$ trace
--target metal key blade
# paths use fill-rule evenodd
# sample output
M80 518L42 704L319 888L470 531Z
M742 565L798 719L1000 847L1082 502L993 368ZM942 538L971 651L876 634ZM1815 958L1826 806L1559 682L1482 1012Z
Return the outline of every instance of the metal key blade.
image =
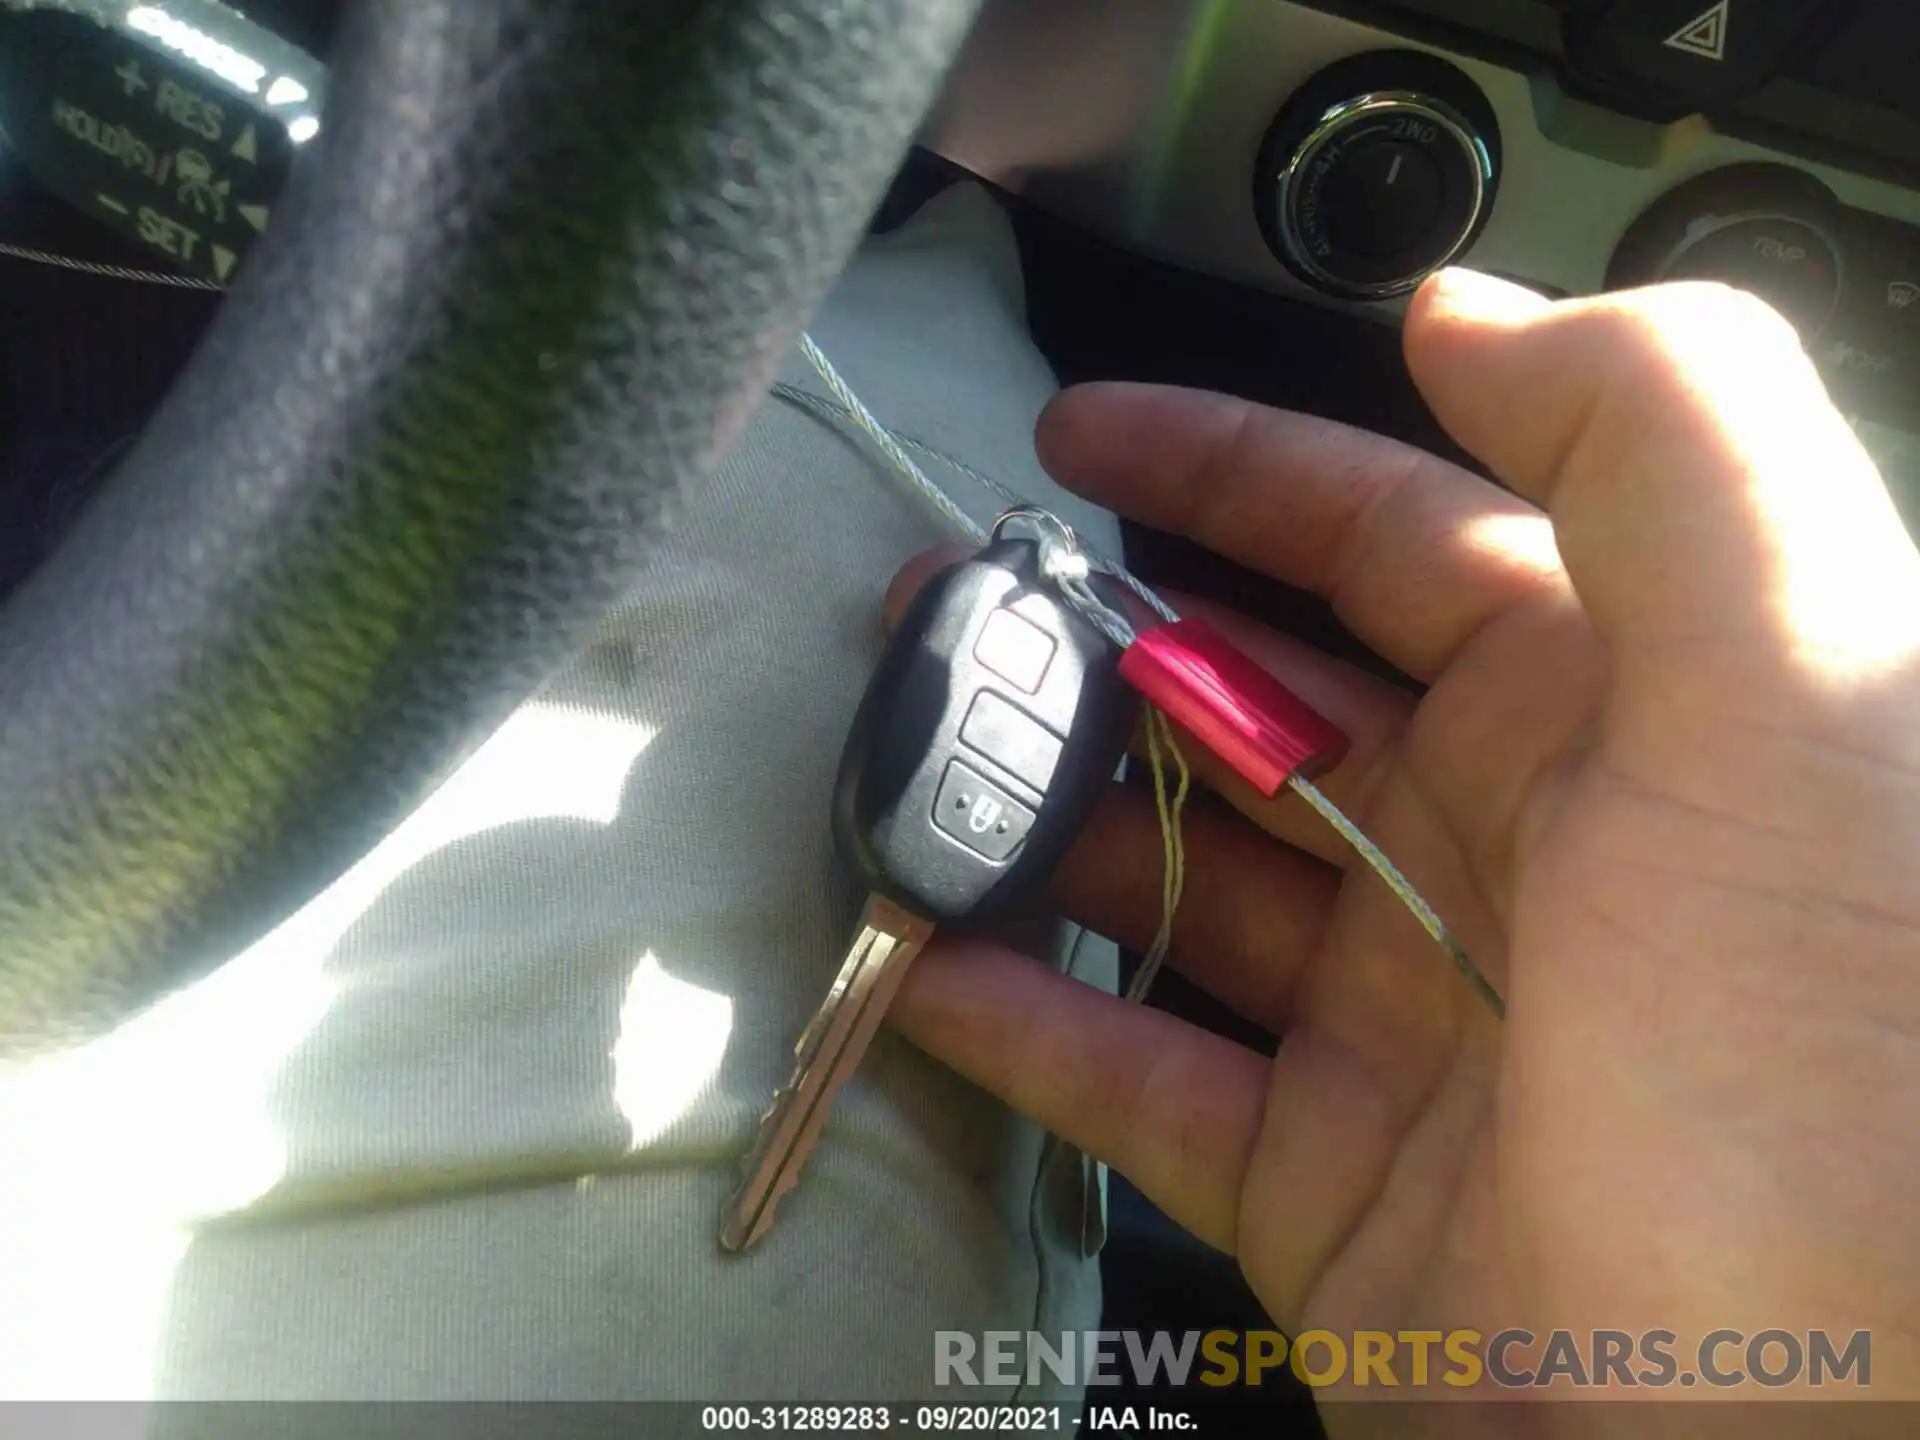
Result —
M743 1180L726 1209L720 1237L721 1246L732 1253L752 1246L770 1230L779 1203L793 1187L823 1128L836 1093L866 1052L907 969L933 934L933 924L876 895L869 898L855 939L827 997L808 1024L795 1047L795 1068L788 1083L776 1093L743 1164Z

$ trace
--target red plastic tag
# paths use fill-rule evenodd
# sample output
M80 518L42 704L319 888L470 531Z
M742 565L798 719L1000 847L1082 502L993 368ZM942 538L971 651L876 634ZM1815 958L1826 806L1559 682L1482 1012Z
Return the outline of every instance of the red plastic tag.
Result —
M1349 747L1346 735L1199 619L1185 619L1142 632L1121 658L1120 673L1138 691L1266 797L1274 797L1295 772L1311 776L1337 764Z

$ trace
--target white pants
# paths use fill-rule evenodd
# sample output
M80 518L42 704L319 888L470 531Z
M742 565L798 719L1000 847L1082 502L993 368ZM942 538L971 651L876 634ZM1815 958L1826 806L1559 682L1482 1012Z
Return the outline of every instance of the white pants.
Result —
M715 1229L741 1153L844 949L861 897L831 852L827 807L841 739L880 644L878 600L898 564L946 535L848 433L772 399L593 644L374 855L280 931L202 983L102 1043L0 1080L0 1396L909 1399L931 1392L936 1331L1089 1328L1098 1321L1099 1198L1090 1167L928 1059L885 1034L839 1102L822 1145L768 1240L743 1258L719 1253ZM1054 381L1025 336L1018 259L1005 221L979 191L951 190L900 233L869 245L812 331L879 416L1061 510L1106 548L1118 549L1112 522L1063 497L1036 468L1031 429ZM1112 988L1113 947L1049 921L1038 942L1083 979ZM968 1399L1071 1400L1045 1386L969 1394ZM997 505L952 476L954 495L985 520ZM797 359L787 378L818 385Z

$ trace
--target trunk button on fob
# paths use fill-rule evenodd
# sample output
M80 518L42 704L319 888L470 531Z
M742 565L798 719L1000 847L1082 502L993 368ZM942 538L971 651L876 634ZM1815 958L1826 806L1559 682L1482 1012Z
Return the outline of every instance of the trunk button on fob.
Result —
M1005 861L1025 839L1035 819L1034 812L960 761L949 763L935 801L933 820L942 831L989 861Z
M974 652L975 659L994 674L1029 694L1037 693L1055 653L1055 640L1044 631L1007 608L998 608L991 613L982 627Z

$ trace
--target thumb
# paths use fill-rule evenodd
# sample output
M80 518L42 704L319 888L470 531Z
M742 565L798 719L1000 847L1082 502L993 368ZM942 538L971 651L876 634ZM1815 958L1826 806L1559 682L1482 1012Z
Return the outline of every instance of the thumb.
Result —
M1448 271L1423 286L1410 311L1405 343L1411 372L1444 426L1504 482L1550 512L1564 563L1583 603L1618 658L1630 661L1636 646L1732 646L1747 662L1880 667L1920 656L1920 562L1873 464L1833 404L1789 324L1761 301L1717 284L1672 285L1554 304L1509 284L1463 271Z

